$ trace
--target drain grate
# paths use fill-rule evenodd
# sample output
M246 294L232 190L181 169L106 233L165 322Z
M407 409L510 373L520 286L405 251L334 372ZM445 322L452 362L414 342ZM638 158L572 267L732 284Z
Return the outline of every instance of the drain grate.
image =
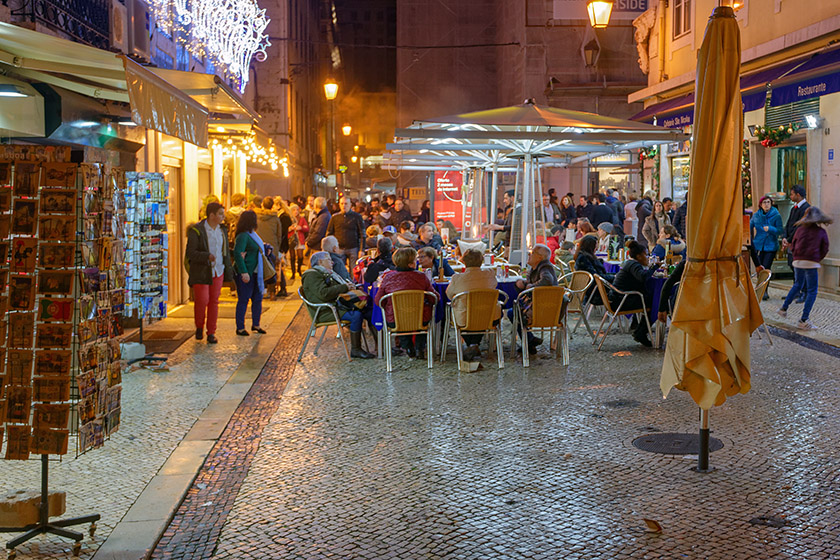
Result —
M637 448L644 451L663 454L684 455L694 455L699 454L699 434L675 433L652 433L635 438L632 443ZM723 442L715 438L710 438L709 447L711 452L716 451L723 448Z
M749 520L749 523L754 525L765 526L776 528L780 528L785 526L789 524L787 520L778 517L770 516L758 516L760 517L755 517Z
M639 401L630 399L617 399L619 400L608 401L603 404L606 406L612 408L634 408L640 406Z

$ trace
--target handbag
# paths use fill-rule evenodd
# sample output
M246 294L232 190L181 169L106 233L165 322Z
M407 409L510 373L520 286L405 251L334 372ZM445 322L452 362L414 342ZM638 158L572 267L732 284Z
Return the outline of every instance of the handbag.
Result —
M273 265L264 252L260 252L263 263L263 277L264 281L272 278L276 275L276 271Z
M338 308L344 311L352 311L364 309L367 304L368 296L362 290L354 289L339 295L336 302Z

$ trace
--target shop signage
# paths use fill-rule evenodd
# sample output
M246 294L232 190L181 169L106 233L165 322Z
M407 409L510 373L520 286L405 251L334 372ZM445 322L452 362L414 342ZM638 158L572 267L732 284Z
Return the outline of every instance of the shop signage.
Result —
M194 56L200 59L207 57L229 78L236 82L240 92L244 92L249 76L249 70L252 57L262 62L266 57L266 49L270 44L264 32L270 20L266 17L264 9L260 9L256 0L207 0L187 2L187 0L148 0L150 9L154 16L156 25L168 35L176 38Z
M425 200L426 196L427 189L424 187L412 187L408 189L409 191L409 200Z
M682 128L693 124L694 111L692 106L690 111L664 117L661 118L661 121L658 121L657 124L666 128Z
M588 17L586 5L588 0L554 0L553 7L553 19L579 19L588 20ZM613 0L613 8L611 13L610 20L633 20L648 9L650 0Z
M829 149L828 152L828 161L829 165L833 165L834 163L834 153L835 155L834 149Z
M783 86L774 87L771 93L771 106L777 106L795 102L832 93L840 92L840 72L828 75L819 77Z
M434 220L449 220L459 231L462 227L462 220L463 216L462 203L462 175L460 171L436 171L434 179ZM450 235L455 235L455 232L450 232Z

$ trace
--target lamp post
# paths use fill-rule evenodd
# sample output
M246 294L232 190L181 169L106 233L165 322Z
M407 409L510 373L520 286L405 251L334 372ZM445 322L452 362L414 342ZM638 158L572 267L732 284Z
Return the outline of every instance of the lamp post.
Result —
M330 157L330 172L337 178L337 172L336 167L337 163L336 150L335 127L335 101L339 87L333 78L329 78L324 84L325 97L330 103L330 111L331 115L330 126L330 145L329 149Z
M607 27L609 22L610 17L613 6L613 0L589 0L587 3L587 10L591 25L595 29L602 29Z

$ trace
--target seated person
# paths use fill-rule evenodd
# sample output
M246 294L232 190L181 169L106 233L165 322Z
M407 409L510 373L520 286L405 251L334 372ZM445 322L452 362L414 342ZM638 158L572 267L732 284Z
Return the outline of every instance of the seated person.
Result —
M472 290L489 289L496 289L497 283L494 271L480 269L483 262L483 253L474 249L470 249L465 252L461 260L465 267L464 272L453 275L446 290L447 297L451 300L458 294ZM463 355L464 361L470 362L480 355L479 345L482 339L483 334L465 334L463 338L466 345ZM466 321L466 298L461 298L452 304L452 308L455 320L458 325L464 325ZM494 312L494 321L501 318L501 304Z
M418 238L413 232L414 222L408 220L402 221L399 226L399 231L394 240L395 247L413 247Z
M657 243L652 252L651 255L663 260L667 252L667 244L670 242L672 254L677 255L681 255L685 260L686 252L686 245L679 237L678 232L674 226L667 224L660 231Z
M333 271L335 272L347 281L352 281L350 274L345 263L345 257L339 247L339 242L335 236L326 236L321 241L321 250L328 252L333 262Z
M365 249L374 249L377 247L377 243L382 234L380 226L374 224L369 226L366 230Z
M544 244L549 247L551 254L550 262L554 263L554 257L555 251L560 248L558 236L552 234L551 230L542 226L542 222L536 222L535 228L537 233L536 242Z
M433 224L427 223L419 228L419 237L416 242L417 248L430 247L439 252L443 246L442 238L438 234Z
M656 270L657 266L649 266L647 248L636 241L628 242L628 252L629 258L622 265L613 282L615 288L624 292L631 291L643 293L645 306L649 311L651 307L653 294L648 291L647 282ZM638 320L634 318L635 326L632 338L644 346L651 347L652 344L648 336L647 323L643 320ZM642 307L642 302L637 295L630 295L625 302L625 309L637 309ZM610 302L616 308L625 296L613 291L610 295Z
M586 235L578 242L578 248L575 258L575 270L588 272L594 276L597 275L611 283L614 279L614 274L607 273L602 260L595 255L595 251L597 244L597 239L592 235ZM591 301L592 305L601 306L603 302L595 284L593 283L583 301Z
M348 284L343 278L333 271L333 261L329 253L325 251L314 252L310 259L310 268L301 274L301 287L305 298L313 303L327 303L334 304L339 296L352 288L352 284ZM347 311L340 315L342 320L348 320L351 340L351 357L366 359L375 357L361 348L361 335L362 325L365 318L370 319L369 315L372 310L368 308L367 310L359 310ZM328 309L320 308L318 314L318 320L328 320L333 319L333 315ZM314 311L308 308L311 317Z
M539 286L558 286L558 281L556 271L550 260L551 251L546 245L540 244L536 244L529 254L528 265L530 270L527 281L523 280L518 280L515 285L520 293L528 289ZM542 343L542 339L535 336L529 331L527 334L529 354L536 354L538 346ZM512 309L508 317L512 319Z
M436 250L428 246L422 248L417 251L418 264L420 271L431 270L432 274L432 277L437 277L439 273L439 269L441 261ZM451 277L454 275L454 271L445 258L442 262L444 275L447 277Z
M375 302L379 306L382 298L391 293L406 290L415 290L434 291L428 278L414 269L418 253L412 248L400 248L394 254L392 259L397 268L383 277L376 295ZM418 343L416 347L412 340L413 335L398 336L399 346L408 351L409 356L413 357L425 351L425 336L418 336ZM385 319L389 327L395 327L395 321L392 300L388 299L383 308ZM427 324L432 318L434 300L428 295L423 311L423 323Z
M378 253L375 259L368 267L364 275L364 283L369 285L375 283L383 271L389 270L393 270L395 266L392 260L392 252L393 246L389 237L381 237L377 243L377 249Z
M554 261L556 264L559 260L567 265L574 260L575 254L574 252L575 248L575 244L569 241L564 241L560 247L555 251L554 256L555 260Z
M580 239L586 235L591 234L595 234L596 230L592 225L587 218L578 218L576 226L577 230L576 239Z
M435 223L438 231L440 233L442 240L444 237L444 231L445 229L448 236L448 242L453 243L459 239L460 235L457 229L451 221L447 220L438 219Z
M667 322L667 318L670 304L672 309L675 305L676 294L673 289L677 283L681 281L685 267L686 260L684 259L675 266L674 270L668 278L662 287L659 303L658 314L658 320L664 323Z
M596 233L598 240L598 244L595 253L609 253L610 243L612 238L613 228L613 224L606 222L602 222L598 227Z

